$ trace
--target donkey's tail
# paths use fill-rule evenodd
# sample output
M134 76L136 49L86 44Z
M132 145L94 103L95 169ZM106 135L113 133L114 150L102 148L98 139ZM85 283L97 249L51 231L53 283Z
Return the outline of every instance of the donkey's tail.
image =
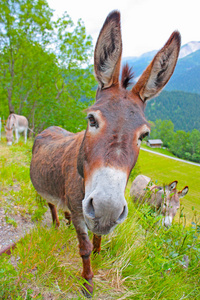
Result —
M36 134L33 130L28 127L28 131L29 129L32 133Z

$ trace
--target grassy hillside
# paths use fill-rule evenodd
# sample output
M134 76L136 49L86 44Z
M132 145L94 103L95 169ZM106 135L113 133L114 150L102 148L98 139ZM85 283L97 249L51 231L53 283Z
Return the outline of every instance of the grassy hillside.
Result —
M192 226L183 227L184 221L182 217L171 228L166 229L159 225L160 217L146 205L139 207L133 204L129 197L129 192L127 188L126 193L129 209L129 214L125 222L117 227L114 232L102 238L102 250L100 255L92 258L95 290L93 299L111 299L115 300L130 299L164 299L200 299L200 228L196 221ZM0 212L4 211L0 224L8 224L13 233L23 225L17 222L19 215L26 226L32 223L34 227L18 244L11 257L3 255L0 260L0 299L26 300L35 299L41 300L84 299L81 290L82 281L81 276L82 263L78 253L78 243L73 225L69 227L65 224L62 213L60 211L61 227L57 230L49 224L45 225L42 221L45 212L50 214L44 201L38 199L29 179L29 169L32 142L25 145L21 142L17 145L7 147L4 139L0 144L0 188L2 192L0 196ZM141 151L138 164L136 170L150 175L161 182L172 177L179 180L181 189L188 177L181 177L182 170L188 171L187 166L181 166L175 165L174 169L168 167L169 162L156 163L155 157L148 156L146 152ZM198 195L198 181L192 195ZM161 166L164 172L159 171Z

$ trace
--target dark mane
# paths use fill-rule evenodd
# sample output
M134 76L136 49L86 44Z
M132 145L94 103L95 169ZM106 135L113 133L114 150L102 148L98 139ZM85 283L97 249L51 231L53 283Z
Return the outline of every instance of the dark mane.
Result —
M132 71L132 67L129 67L128 64L125 64L123 67L122 71L121 82L122 87L126 89L132 82L131 80L134 78L134 72Z

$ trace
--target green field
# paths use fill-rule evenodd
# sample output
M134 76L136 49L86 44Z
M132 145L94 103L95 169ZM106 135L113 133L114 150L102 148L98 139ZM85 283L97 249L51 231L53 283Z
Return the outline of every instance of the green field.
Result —
M114 300L131 299L136 300L163 299L175 300L186 299L195 300L200 299L200 224L195 221L185 227L184 218L180 217L168 230L159 224L160 217L146 204L140 206L134 205L129 196L130 180L126 193L129 209L128 218L110 234L103 237L101 254L97 256L92 256L92 264L94 275L94 300ZM0 259L0 299L25 300L35 299L40 300L85 299L81 291L83 282L81 278L82 264L79 255L76 233L73 225L66 226L62 212L58 212L61 223L60 229L56 229L49 223L44 225L43 220L45 212L50 215L47 205L37 195L30 181L29 172L32 142L28 141L27 146L21 142L8 148L4 139L0 143L0 209L6 213L0 221L0 226L6 222L12 232L16 232L23 225L28 226L31 222L35 227L17 243L17 248L13 251L12 256L3 255ZM141 150L135 173L139 172L150 176L161 183L176 179L180 182L180 189L187 183L190 187L190 192L184 201L189 207L198 201L198 194L199 182L196 181L197 186L189 179L197 170L191 166L170 161ZM17 221L20 215L23 224ZM191 203L192 197L195 201Z

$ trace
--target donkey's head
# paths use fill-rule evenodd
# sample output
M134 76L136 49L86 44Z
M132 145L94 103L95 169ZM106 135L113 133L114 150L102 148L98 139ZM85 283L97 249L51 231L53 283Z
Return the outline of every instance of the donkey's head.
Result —
M10 128L5 127L6 137L8 147L9 146L11 146L13 141L13 129L8 129Z
M184 197L188 192L188 186L185 186L182 190L178 192L176 188L177 186L178 181L173 181L173 182L163 188L162 188L156 193L156 197L159 203L161 203L161 207L160 207L162 215L164 216L163 220L163 224L167 227L171 226L173 220L177 212L177 211L180 207L180 198ZM160 202L159 200L160 197Z
M178 57L180 46L180 36L178 32L173 33L165 45L157 54L142 75L139 80L131 90L126 90L131 74L129 68L125 67L122 73L122 78L120 83L119 78L122 49L120 22L120 13L114 10L107 18L102 28L99 36L97 42L94 55L94 66L96 78L99 84L96 97L96 103L91 107L87 111L88 124L82 144L80 149L78 161L78 170L80 174L84 179L85 189L85 196L82 203L85 221L89 229L98 235L106 234L112 231L115 226L124 221L128 213L127 204L124 195L125 188L129 175L137 160L139 152L141 140L150 133L150 127L144 116L144 110L146 101L158 94L170 78L174 70Z
M13 131L14 123L15 119L16 119L14 114L10 114L7 120L7 123L5 127L6 136L7 144L8 146L12 145L13 139L14 139L13 135Z

